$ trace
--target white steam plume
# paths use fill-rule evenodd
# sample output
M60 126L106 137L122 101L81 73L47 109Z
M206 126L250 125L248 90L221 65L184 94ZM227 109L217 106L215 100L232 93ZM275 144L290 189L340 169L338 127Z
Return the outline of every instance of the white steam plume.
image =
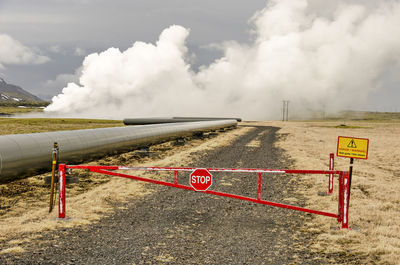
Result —
M393 64L400 62L400 40L398 36L400 25L400 3L396 1L383 1L371 8L366 5L340 3L335 6L335 11L326 16L314 11L307 0L274 0L252 17L251 22L254 27L254 39L249 45L230 41L220 45L225 55L208 66L204 66L196 73L190 68L185 43L189 31L183 27L174 25L164 30L155 45L138 42L124 52L111 48L99 54L91 54L84 59L80 84L69 83L45 110L48 113L74 114L83 116L112 117L116 118L150 116L197 115L238 116L248 119L274 119L279 117L281 100L290 100L297 113L309 110L319 110L323 108L329 112L364 102L371 90L379 89L379 79L384 71Z

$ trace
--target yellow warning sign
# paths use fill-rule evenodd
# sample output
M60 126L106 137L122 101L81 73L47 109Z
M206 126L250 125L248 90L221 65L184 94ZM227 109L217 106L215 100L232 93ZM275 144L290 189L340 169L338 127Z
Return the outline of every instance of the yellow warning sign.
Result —
M350 137L339 136L338 138L337 149L337 156L353 158L362 159L367 159L368 155L369 139L364 138L360 138Z

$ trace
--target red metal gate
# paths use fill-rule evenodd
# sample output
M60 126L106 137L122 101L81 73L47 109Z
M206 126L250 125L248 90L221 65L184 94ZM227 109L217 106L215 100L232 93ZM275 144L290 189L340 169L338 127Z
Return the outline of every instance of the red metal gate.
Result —
M238 173L249 172L257 173L258 177L257 188L257 197L254 198L211 190L201 191L196 191L210 194L237 199L267 205L299 211L336 218L338 222L342 222L342 228L348 228L349 188L349 174L347 171L325 170L299 170L277 169L259 169L237 168L206 168L211 172L234 172ZM261 199L261 182L262 174L268 174L268 173L291 174L309 174L338 175L339 187L338 212L332 213L295 206L268 201ZM193 172L197 168L181 167L136 167L114 166L101 166L79 165L71 165L59 164L59 218L65 218L66 214L65 193L65 174L67 169L86 169L92 172L132 179L161 185L183 189L195 191L194 187L183 185L178 183L178 172ZM174 172L174 183L151 179L115 172L116 170L169 171Z

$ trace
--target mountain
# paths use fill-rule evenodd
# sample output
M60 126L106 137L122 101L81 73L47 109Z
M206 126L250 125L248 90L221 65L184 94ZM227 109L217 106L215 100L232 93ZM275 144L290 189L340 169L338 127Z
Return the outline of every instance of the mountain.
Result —
M43 102L43 100L36 96L30 93L18 86L6 83L4 79L0 77L0 103L5 102L11 103L26 102Z

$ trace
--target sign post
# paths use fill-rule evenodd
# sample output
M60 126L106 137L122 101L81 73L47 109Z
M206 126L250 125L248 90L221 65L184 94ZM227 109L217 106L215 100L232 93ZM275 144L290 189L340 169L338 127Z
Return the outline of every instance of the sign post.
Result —
M342 136L338 136L337 149L337 157L346 157L350 158L349 176L348 185L348 199L347 206L349 206L350 200L350 196L353 167L354 162L354 158L359 159L367 159L368 157L369 139L364 138L346 137ZM348 208L347 211L348 213Z

